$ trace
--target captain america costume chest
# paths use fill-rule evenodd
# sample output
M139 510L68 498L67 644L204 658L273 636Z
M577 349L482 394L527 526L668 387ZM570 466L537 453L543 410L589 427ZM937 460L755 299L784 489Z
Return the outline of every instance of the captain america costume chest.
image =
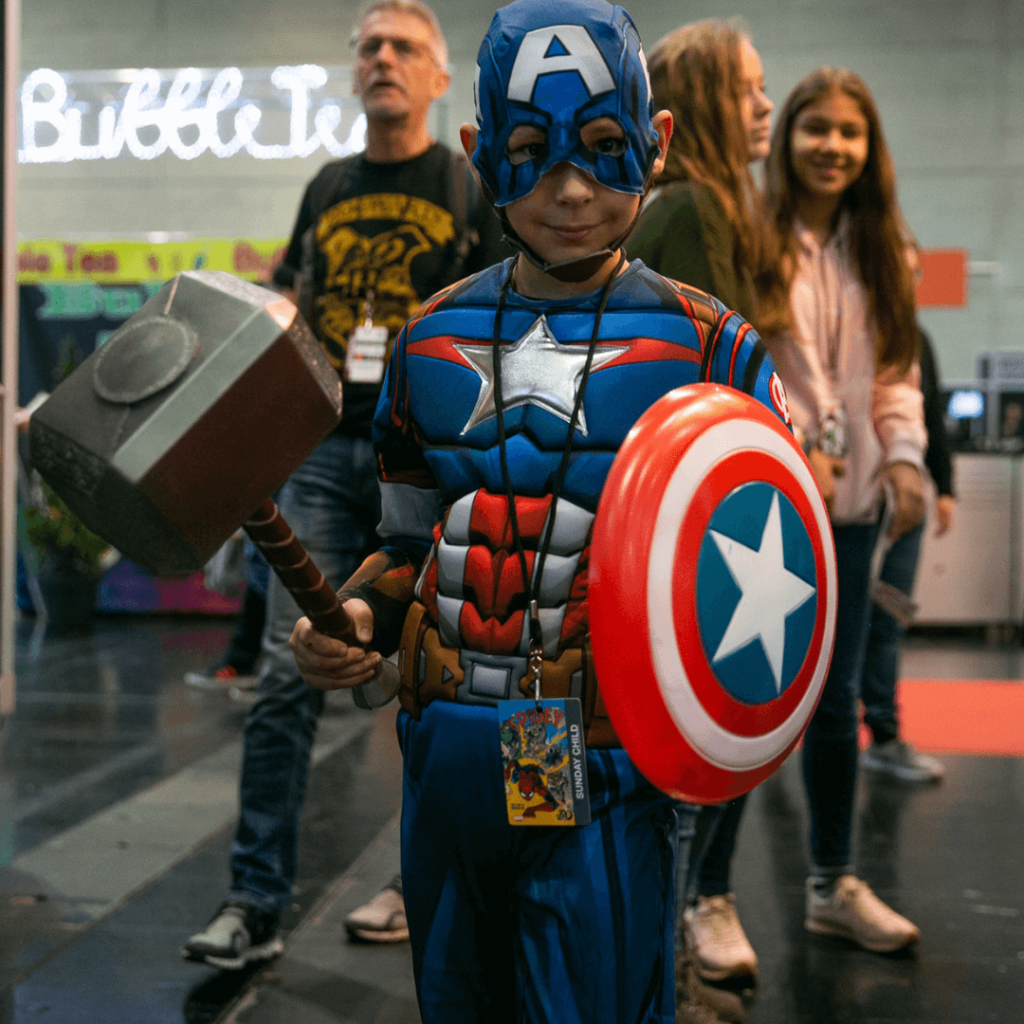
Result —
M708 295L664 279L636 260L614 282L602 317L541 578L536 577L537 555L551 509L551 492L563 458L572 411L583 378L600 292L569 300L532 300L509 291L499 323L506 465L528 571L533 574L546 658L585 641L589 534L604 482L620 445L639 416L659 397L677 387L701 381L737 386L772 407L773 367L752 327ZM389 485L436 489L439 518L429 537L422 535L423 523L398 532L430 546L416 589L445 646L497 656L525 656L530 650L522 565L511 526L499 441L493 347L497 299L508 264L493 267L433 297L408 324L397 342L373 428L386 502Z

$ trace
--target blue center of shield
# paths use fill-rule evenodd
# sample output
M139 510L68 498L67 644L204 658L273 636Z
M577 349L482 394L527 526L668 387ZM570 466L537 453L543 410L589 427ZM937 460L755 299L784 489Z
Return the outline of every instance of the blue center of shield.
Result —
M735 700L750 705L764 704L779 697L792 683L805 660L813 638L817 607L814 552L809 535L792 503L779 490L764 481L742 485L725 497L712 515L699 553L696 586L697 619L704 652L717 680Z

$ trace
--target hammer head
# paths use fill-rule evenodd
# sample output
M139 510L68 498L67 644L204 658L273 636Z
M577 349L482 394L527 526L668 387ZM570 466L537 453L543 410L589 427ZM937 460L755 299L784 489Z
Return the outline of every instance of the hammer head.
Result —
M90 529L156 576L181 575L199 570L218 548L290 474L341 419L341 383L321 347L292 304L278 294L222 272L189 271L172 279L69 376L33 414L28 431L31 463Z

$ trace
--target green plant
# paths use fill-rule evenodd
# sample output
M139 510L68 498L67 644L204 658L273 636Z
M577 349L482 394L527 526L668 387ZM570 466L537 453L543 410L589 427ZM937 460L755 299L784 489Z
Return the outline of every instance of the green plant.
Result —
M79 573L98 580L109 566L112 551L107 543L87 528L50 485L34 469L26 482L30 493L24 508L24 538L37 552L39 568L62 565ZM59 383L75 371L79 361L73 338L65 337L59 344L54 375L55 383Z
M37 500L25 507L26 537L38 554L40 567L66 562L80 573L99 579L103 571L103 557L110 547L107 543L87 528L45 481L39 480L35 495Z

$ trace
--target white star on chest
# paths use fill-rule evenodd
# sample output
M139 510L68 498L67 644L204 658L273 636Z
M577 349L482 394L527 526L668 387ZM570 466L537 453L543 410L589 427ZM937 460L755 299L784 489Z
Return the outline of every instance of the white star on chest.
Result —
M505 410L530 403L570 423L587 358L587 347L558 343L543 314L515 344L500 348L503 403ZM465 434L487 419L496 416L494 371L492 346L455 344L455 348L479 375L481 383L475 407L460 434ZM602 347L595 350L590 370L594 371L627 351L629 347ZM581 407L577 427L583 436L587 436L586 420Z
M716 663L756 639L760 640L773 674L777 692L781 692L781 676L785 644L785 626L787 617L815 593L815 588L785 568L783 561L783 542L778 493L773 498L758 550L754 550L716 531L710 531L742 595L713 659Z

